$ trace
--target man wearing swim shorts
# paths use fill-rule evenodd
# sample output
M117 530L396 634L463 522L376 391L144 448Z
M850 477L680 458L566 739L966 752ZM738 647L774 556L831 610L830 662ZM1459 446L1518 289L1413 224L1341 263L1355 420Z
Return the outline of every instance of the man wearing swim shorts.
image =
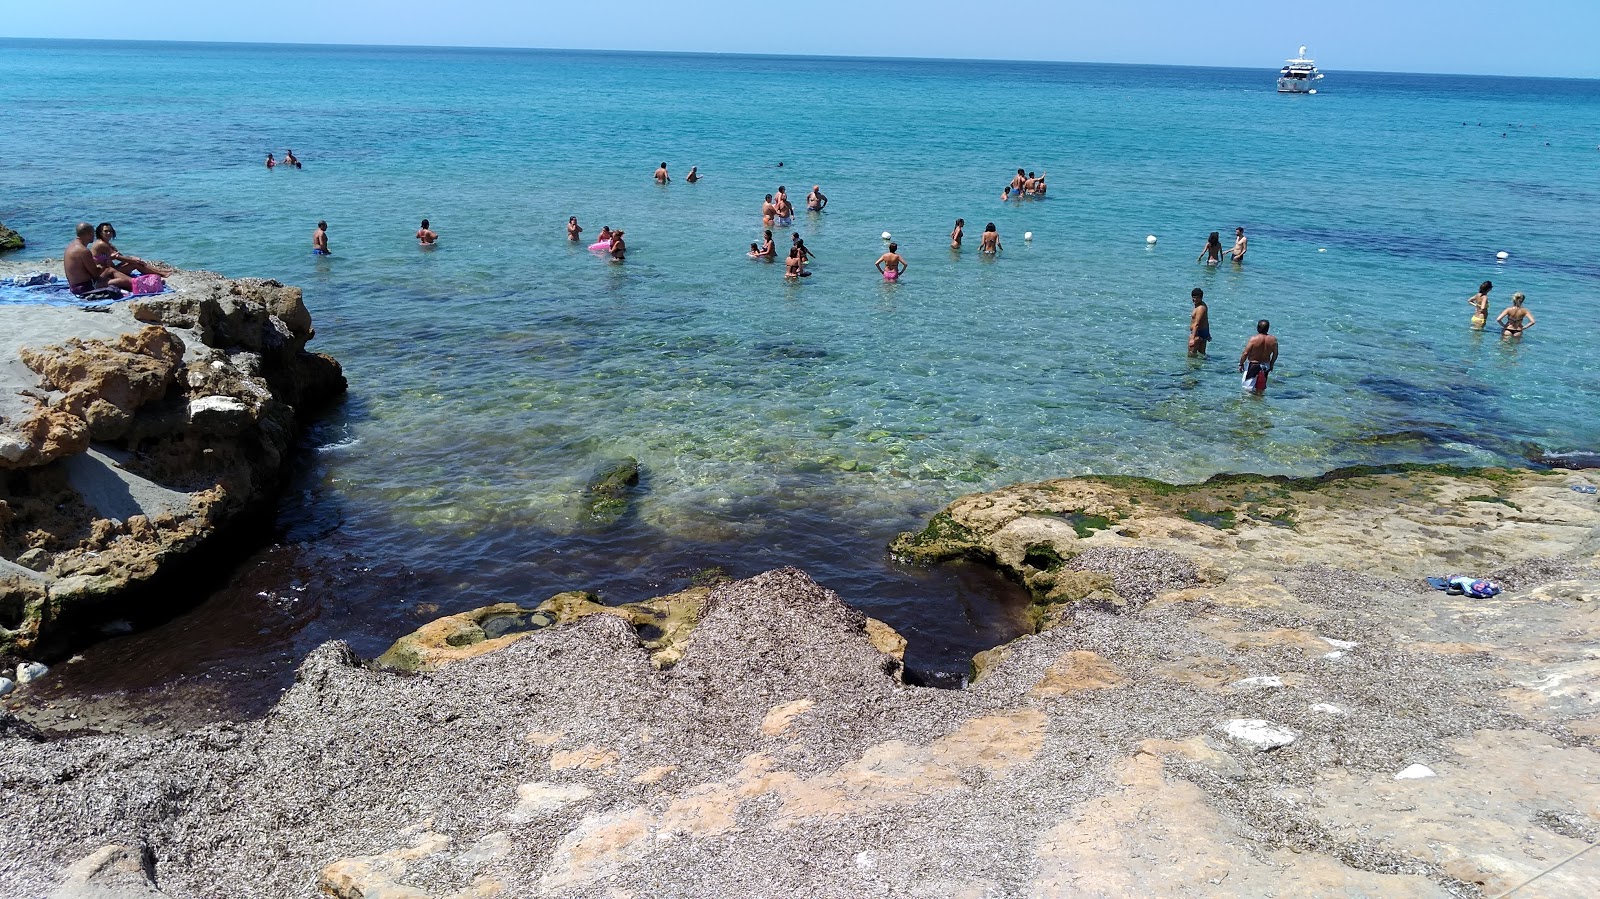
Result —
M906 262L897 252L897 244L892 242L888 246L888 251L881 255L876 262L876 267L887 281L897 281L908 267Z
M1203 289L1195 288L1191 293L1193 307L1188 345L1188 356L1206 357L1206 345L1211 339L1208 314L1208 307L1203 298Z
M817 212L823 211L827 205L828 199L821 191L819 185L814 185L811 192L807 195L807 205L808 211Z
M659 184L667 184L670 180L666 163L662 162L654 174L654 180Z
M1269 335L1270 322L1265 319L1257 321L1257 334L1250 338L1240 356L1239 369L1243 375L1242 388L1261 395L1265 392L1268 372L1272 371L1278 358L1279 350L1277 338Z
M1242 263L1248 248L1248 241L1245 235L1243 227L1237 227L1235 244L1231 252L1232 261L1236 263Z
M313 234L313 254L321 256L332 255L328 247L327 229L327 225L325 221L319 221L316 229Z
M102 266L94 257L88 244L95 239L94 227L86 222L80 222L75 229L75 239L68 244L63 254L63 269L70 291L76 296L81 296L101 288L114 287L124 291L132 291L132 281L127 275L117 271L109 265Z

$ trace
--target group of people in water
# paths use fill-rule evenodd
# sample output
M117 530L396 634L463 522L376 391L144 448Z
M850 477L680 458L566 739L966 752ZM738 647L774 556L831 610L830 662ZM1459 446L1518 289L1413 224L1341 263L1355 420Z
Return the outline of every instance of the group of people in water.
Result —
M1502 339L1518 338L1536 324L1535 316L1525 306L1525 296L1521 291L1512 294L1512 305L1501 311L1494 321L1501 327ZM1486 280L1480 284L1478 292L1468 299L1473 311L1470 321L1473 330L1485 330L1488 321L1487 314L1489 308L1489 295L1493 288L1492 282Z
M1242 389L1257 394L1264 394L1268 375L1274 369L1279 353L1278 339L1270 334L1270 320L1262 319L1257 322L1257 333L1248 340L1238 360L1238 369L1242 377ZM1204 291L1197 287L1191 291L1192 309L1189 329L1188 356L1205 358L1207 346L1212 339L1209 323L1209 308L1204 299Z
M1044 174L1036 174L1018 167L1015 174L1008 184L1004 187L1001 198L1004 201L1032 198L1043 198L1047 192L1047 186Z
M597 240L587 247L592 251L606 256L614 261L624 261L626 246L623 229L612 230L609 225L604 225L597 236ZM567 237L570 242L580 242L583 230L576 216L570 216L567 225Z
M111 299L137 292L136 279L146 276L166 277L174 272L171 268L123 253L112 243L117 233L111 222L102 222L97 227L81 221L75 228L75 237L67 246L63 254L63 270L69 289L75 296L89 298L105 293ZM158 288L148 292L160 292Z
M1221 263L1224 252L1221 242L1219 232L1213 231L1209 235L1201 254L1197 258L1197 263L1203 260L1206 265L1217 265ZM1237 264L1243 262L1248 248L1248 240L1242 227L1236 227L1235 232L1235 239L1233 247L1228 251L1231 261Z
M281 165L285 167L290 167L298 170L303 168L303 165L295 155L292 149L286 149L285 153L281 161L275 159L274 154L270 152L266 155L265 165L266 169L272 170Z

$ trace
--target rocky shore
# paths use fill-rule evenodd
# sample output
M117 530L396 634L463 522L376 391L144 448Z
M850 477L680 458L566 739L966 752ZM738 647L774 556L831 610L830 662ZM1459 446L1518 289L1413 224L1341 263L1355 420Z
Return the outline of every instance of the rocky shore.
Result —
M228 530L270 505L306 413L342 393L345 384L337 361L305 349L314 331L299 289L257 279L228 279L206 272L180 272L169 280L174 292L87 309L77 306L0 306L0 661L53 660L106 627L125 628L193 598L183 586L201 559L222 549ZM59 263L6 263L0 276L40 269L59 274Z
M1038 631L981 657L969 688L943 691L903 683L892 635L792 568L613 610L567 593L537 607L501 606L434 622L370 663L331 642L304 660L296 683L266 718L171 735L89 735L52 741L16 717L0 717L0 894L23 896L487 897L492 896L1499 896L1578 896L1600 891L1600 765L1600 511L1583 472L1414 470L1340 472L1321 479L1222 478L1191 487L1128 479L1068 479L961 498L893 551L929 564L956 557L993 563L1028 585L1038 602ZM1422 578L1460 571L1498 579L1506 591L1489 600L1431 591Z

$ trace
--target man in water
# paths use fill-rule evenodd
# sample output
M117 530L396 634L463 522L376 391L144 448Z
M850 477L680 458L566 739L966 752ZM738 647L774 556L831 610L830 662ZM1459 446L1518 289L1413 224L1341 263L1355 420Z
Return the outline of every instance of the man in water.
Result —
M63 269L70 291L78 297L98 289L113 286L123 291L132 291L132 280L127 275L97 261L89 248L89 243L95 239L94 227L86 222L80 222L75 229L75 239L66 246L63 255Z
M1231 252L1232 261L1236 263L1242 263L1248 248L1248 241L1245 235L1243 227L1236 227L1236 240Z
M654 179L657 184L665 184L669 182L670 178L668 174L667 164L662 162L654 174Z
M1265 392L1268 374L1275 366L1279 353L1278 340L1269 334L1270 322L1265 319L1257 321L1257 334L1250 338L1240 356L1239 369L1243 375L1242 388L1261 395Z
M1535 319L1531 312L1524 307L1525 295L1519 291L1512 295L1512 306L1505 309L1498 315L1496 320L1502 327L1502 338L1507 339L1521 336L1530 328L1536 324Z
M1020 196L1027 181L1027 177L1025 169L1019 168L1010 183L1011 194Z
M793 206L787 196L785 187L780 185L774 203L775 211L781 225L787 225L792 218L794 213Z
M828 198L821 192L819 185L814 185L806 199L808 211L816 212L820 212L824 210L828 202Z
M332 255L328 247L327 224L325 221L319 221L316 229L313 234L313 254L321 256Z
M430 224L428 219L421 220L420 227L415 236L421 246L426 247L430 247L434 245L438 239L438 235L430 229Z
M700 178L697 171L697 166L691 166L691 168L686 176L686 182L692 184L697 182Z
M908 266L904 259L897 253L897 243L891 242L888 246L888 250L876 260L876 267L887 281L896 281L901 277Z
M1197 287L1190 292L1193 304L1188 345L1188 356L1193 356L1205 357L1207 344L1211 339L1209 326L1208 307L1203 298L1203 290Z

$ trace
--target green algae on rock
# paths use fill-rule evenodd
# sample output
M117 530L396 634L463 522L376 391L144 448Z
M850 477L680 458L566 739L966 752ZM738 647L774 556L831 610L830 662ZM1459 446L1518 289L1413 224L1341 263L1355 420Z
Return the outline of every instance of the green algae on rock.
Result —
M18 250L25 248L25 241L21 234L0 223L0 253Z
M632 489L640 484L641 472L639 462L632 456L603 464L589 481L584 492L586 510L593 519L602 524L614 523L626 515L629 509L629 497Z

